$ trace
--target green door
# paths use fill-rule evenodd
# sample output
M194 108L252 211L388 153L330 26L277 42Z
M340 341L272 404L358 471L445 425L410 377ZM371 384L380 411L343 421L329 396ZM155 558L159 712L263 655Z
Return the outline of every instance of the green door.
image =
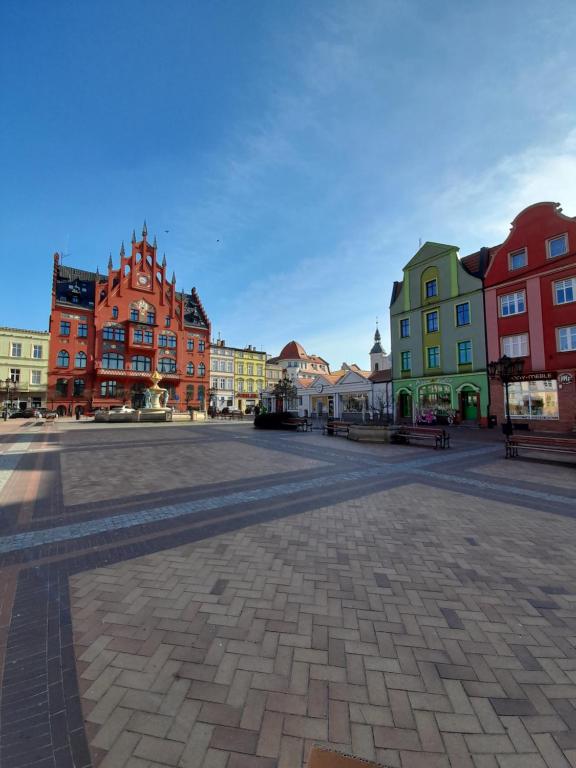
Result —
M477 393L473 391L464 391L462 394L462 401L463 419L469 421L476 421L478 418Z

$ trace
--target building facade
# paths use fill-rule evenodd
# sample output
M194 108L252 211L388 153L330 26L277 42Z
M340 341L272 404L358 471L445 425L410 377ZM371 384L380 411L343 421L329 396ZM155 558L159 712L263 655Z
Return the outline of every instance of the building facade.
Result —
M231 347L227 347L224 340L219 339L212 342L210 349L211 388L210 393L210 407L220 413L224 408L235 409L235 350Z
M390 309L393 368L393 387L396 421L426 424L462 422L483 425L487 424L489 391L487 378L482 275L489 257L488 248L459 260L457 246L426 242L404 268L403 280L394 284Z
M308 355L302 346L297 341L290 341L282 350L278 356L270 359L268 363L280 365L289 379L293 381L304 378L311 381L319 374L330 373L329 364L322 358L317 355Z
M49 332L18 329L5 327L0 329L0 397L1 409L16 410L45 407L47 400L48 378L48 361L50 338Z
M565 217L558 203L544 202L527 207L515 218L509 236L494 251L484 279L488 358L494 362L503 355L524 360L524 373L509 385L510 413L513 425L526 424L532 429L568 432L576 428L576 218ZM501 421L505 418L504 391L501 383L493 381L491 385L491 412Z
M63 414L125 404L138 408L144 404L144 391L150 384L150 374L156 370L163 376L160 385L169 391L168 405L179 411L206 408L209 377L210 322L195 289L188 293L177 291L175 274L168 280L166 258L158 262L156 240L149 244L145 224L140 242L133 233L130 255L126 255L123 244L120 253L120 265L114 269L111 256L106 275L62 265L58 253L54 257L48 385L48 404Z
M242 411L253 409L260 401L262 392L265 388L266 376L265 372L267 357L265 352L256 350L255 346L248 346L243 349L235 349L235 381L236 385L235 402L236 409Z

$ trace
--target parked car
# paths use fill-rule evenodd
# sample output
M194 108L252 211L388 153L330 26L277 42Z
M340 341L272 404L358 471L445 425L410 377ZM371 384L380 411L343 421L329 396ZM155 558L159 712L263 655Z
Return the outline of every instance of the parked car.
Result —
M34 418L36 413L35 409L23 409L13 412L9 417L10 419L23 418Z
M95 412L95 422L130 422L135 420L136 414L136 409L126 406L116 406L109 409L100 409Z

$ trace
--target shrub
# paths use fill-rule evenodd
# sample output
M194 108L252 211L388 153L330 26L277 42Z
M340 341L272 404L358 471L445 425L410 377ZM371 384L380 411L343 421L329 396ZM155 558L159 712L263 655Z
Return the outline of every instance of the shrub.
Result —
M284 422L294 417L294 414L284 412L280 413L262 413L255 417L254 422L254 427L261 429L295 429L295 425L288 425Z

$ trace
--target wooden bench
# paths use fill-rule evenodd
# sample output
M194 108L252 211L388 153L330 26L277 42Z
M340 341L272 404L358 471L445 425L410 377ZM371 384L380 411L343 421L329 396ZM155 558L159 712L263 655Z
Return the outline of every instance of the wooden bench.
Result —
M335 420L329 420L323 428L323 434L330 435L345 434L348 438L349 428L349 423L343 421Z
M507 437L505 451L505 458L514 458L518 457L518 448L529 449L541 451L572 454L576 454L576 438L547 437L527 435L515 435Z
M282 422L282 426L294 427L297 432L300 429L302 431L307 431L311 428L311 424L308 419L299 417L291 417Z
M434 449L444 449L450 447L450 434L445 430L440 428L422 427L407 427L400 427L393 437L395 442L403 442L409 445L411 441L429 441L434 443Z

